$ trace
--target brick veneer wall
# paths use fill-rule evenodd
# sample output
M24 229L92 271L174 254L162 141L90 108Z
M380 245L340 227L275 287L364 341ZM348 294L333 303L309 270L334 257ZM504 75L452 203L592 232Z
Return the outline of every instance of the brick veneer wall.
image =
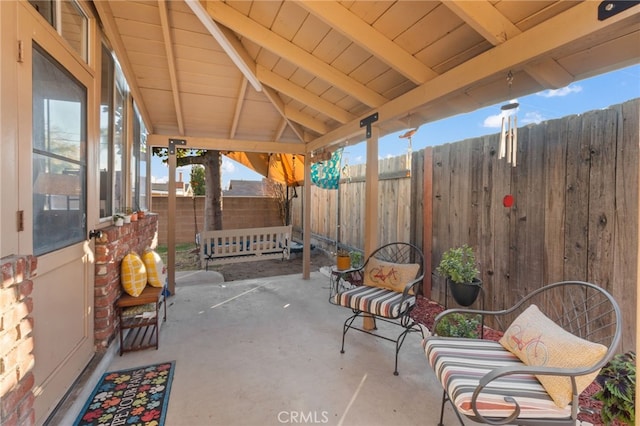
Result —
M273 197L243 197L223 196L223 229L233 229L278 226L283 224L280 218L277 202ZM195 241L196 227L194 221L194 197L176 197L176 214L177 220L174 225L176 232L176 243L191 243ZM167 208L168 200L167 196L152 196L152 211L159 215L158 234L158 244L167 245ZM195 218L198 232L203 231L204 201L204 196L196 196L195 201Z
M34 425L35 419L33 387L35 383L33 372L34 360L33 349L34 345L32 332L33 328L33 302L31 296L33 285L32 279L36 276L37 258L30 256L9 256L1 260L2 276L2 282L0 286L0 425Z
M141 255L146 247L155 248L157 244L158 214L146 214L145 217L129 224L125 224L121 227L111 226L103 230L102 238L96 239L95 250L95 275L94 338L97 352L105 351L116 334L118 324L115 308L115 302L122 293L122 289L120 281L120 269L121 261L128 252L134 251Z

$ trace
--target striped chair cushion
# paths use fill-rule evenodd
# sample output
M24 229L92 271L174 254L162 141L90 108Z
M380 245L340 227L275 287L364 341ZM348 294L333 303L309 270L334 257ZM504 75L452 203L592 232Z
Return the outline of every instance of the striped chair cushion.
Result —
M434 336L426 339L423 344L428 361L436 375L460 413L470 416L475 415L471 406L473 393L483 375L498 367L524 365L519 359L501 346L498 342L487 340L446 338ZM521 408L520 418L570 418L572 407L558 408L535 376L526 374L501 377L485 387L476 404L479 412L486 417L505 417L513 413L513 405L504 401L504 396L511 396L517 401Z
M397 318L411 306L415 304L415 296L408 297L400 307L402 293L382 288L366 286L359 286L334 295L332 303L387 318Z

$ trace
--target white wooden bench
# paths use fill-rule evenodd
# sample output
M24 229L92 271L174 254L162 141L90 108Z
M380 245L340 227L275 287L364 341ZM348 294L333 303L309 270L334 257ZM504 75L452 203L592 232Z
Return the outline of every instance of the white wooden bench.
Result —
M209 263L216 264L224 264L274 259L289 259L292 229L292 225L286 226L206 231L199 234L200 254L201 266L208 270Z

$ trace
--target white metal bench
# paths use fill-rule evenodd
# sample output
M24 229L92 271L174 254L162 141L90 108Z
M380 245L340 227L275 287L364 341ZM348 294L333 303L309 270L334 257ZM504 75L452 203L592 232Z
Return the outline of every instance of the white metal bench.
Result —
M450 402L461 425L464 417L480 423L498 424L574 426L580 411L579 395L599 371L614 355L621 337L622 321L619 306L607 291L591 283L568 281L548 285L529 293L511 308L498 311L452 309L443 312L435 319L434 330L439 322L453 313L462 313L470 315L483 315L485 319L493 318L497 330L506 332L499 342L487 340L432 336L424 340L425 353L430 366L444 389L439 425L443 425L444 403ZM516 319L506 326L517 315Z
M274 259L289 259L292 227L286 226L206 231L199 234L201 268L203 266L208 270L209 263L216 264L224 264Z

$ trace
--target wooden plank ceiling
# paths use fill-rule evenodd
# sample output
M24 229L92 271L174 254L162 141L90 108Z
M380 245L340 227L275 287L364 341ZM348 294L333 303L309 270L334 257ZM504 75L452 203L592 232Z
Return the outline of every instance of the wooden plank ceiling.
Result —
M441 1L239 1L94 1L101 21L131 85L131 90L150 130L150 142L165 145L168 137L187 137L190 145L227 151L307 153L360 142L366 138L359 121L377 111L380 136L547 89L557 89L574 81L640 62L640 4L604 20L598 20L599 1L515 1L511 0ZM510 91L506 77L510 70L514 76Z

